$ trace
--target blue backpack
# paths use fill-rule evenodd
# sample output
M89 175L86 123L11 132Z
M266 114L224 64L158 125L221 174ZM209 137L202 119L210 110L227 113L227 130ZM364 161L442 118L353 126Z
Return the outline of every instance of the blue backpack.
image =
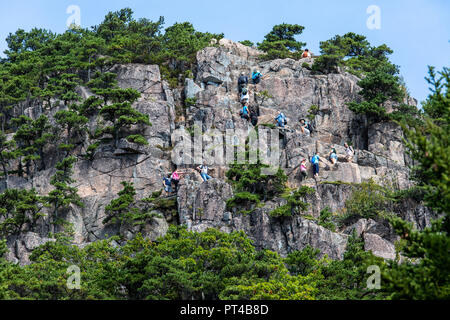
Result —
M242 110L242 114L245 115L249 114L248 113L248 109L247 106L244 106Z

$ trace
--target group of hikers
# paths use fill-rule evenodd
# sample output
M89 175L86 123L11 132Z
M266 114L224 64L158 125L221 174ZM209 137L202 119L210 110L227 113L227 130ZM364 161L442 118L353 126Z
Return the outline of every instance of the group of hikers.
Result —
M249 106L250 96L248 86L249 80L243 71L238 79L238 88L239 96L242 107L240 114L241 118L251 122L253 126L256 126L260 115L259 106ZM182 172L177 169L166 177L163 178L163 183L164 189L167 195L171 195L174 191L173 185L175 188L175 192L178 192L178 187L181 176L187 172ZM306 136L310 136L313 132L314 129L313 124L303 118L299 119L301 132ZM319 174L319 162L322 161L317 151L312 157L310 161L312 165L314 178L317 178ZM208 166L204 163L196 168L200 175L204 182L213 178L208 175ZM287 125L287 118L283 112L279 112L275 120L278 127L283 128ZM302 159L300 166L301 180L306 179L308 175L307 172L307 159ZM259 84L263 76L259 70L254 70L251 77L251 80L254 85ZM345 142L346 161L351 162L354 155L354 149ZM338 158L336 149L332 146L329 154L328 159L333 165L337 163ZM311 52L306 48L302 55L302 58L306 58L311 57Z
M322 161L317 151L313 156L310 161L312 165L313 171L313 178L317 178L319 174L319 162ZM345 143L344 145L346 154L345 158L347 162L351 162L355 153L353 147ZM338 159L337 152L334 146L332 146L329 154L328 159L333 165L337 163ZM308 174L307 173L307 165L306 167L307 159L302 159L300 166L301 178L302 180L307 178Z
M185 172L180 171L177 169L171 174L170 174L163 178L163 186L167 196L170 196L173 192L177 193L178 191L178 186L182 175L187 173ZM209 169L205 161L204 163L196 168L203 180L203 181L207 181L213 178L207 174ZM173 187L172 186L176 187L175 188L175 192Z
M242 108L240 111L241 118L251 122L253 126L256 126L258 122L258 118L260 115L259 106L249 106L250 96L248 85L250 81L243 71L238 79L238 89L240 101ZM254 70L251 77L252 84L256 85L260 83L260 82L263 77L259 70Z

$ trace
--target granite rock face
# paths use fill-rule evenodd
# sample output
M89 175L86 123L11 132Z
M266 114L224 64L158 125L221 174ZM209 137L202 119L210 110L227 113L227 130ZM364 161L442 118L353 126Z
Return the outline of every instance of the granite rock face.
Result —
M102 223L105 216L105 208L122 188L121 181L134 182L139 200L162 188L162 178L176 167L168 151L176 147L179 141L172 138L174 131L180 128L191 129L200 122L203 131L214 132L208 139L219 138L228 130L248 132L254 127L239 116L240 105L236 81L242 72L249 74L258 69L264 76L260 84L249 84L250 106L260 106L259 124L274 125L278 112L282 111L288 118L287 128L281 132L279 164L287 174L289 187L295 188L305 185L315 188L315 193L308 198L309 208L303 215L285 219L274 218L269 215L270 211L283 204L283 199L276 199L265 203L246 216L227 211L226 201L233 196L233 188L225 181L226 164L209 164L211 179L205 183L193 168L200 163L177 166L187 173L182 176L177 196L178 222L199 233L212 226L226 232L242 230L253 240L256 247L275 250L285 255L294 250L300 250L309 245L319 249L333 259L341 259L346 247L347 238L354 227L366 242L366 249L382 257L391 259L395 253L393 244L397 239L388 225L379 221L361 219L352 226L333 232L304 217L318 218L321 210L328 207L334 212L341 211L352 192L352 184L374 179L378 183L389 183L403 189L411 187L401 129L393 123L368 124L364 117L356 115L348 109L346 103L360 99L357 77L348 73L313 75L307 66L311 65L313 59L261 61L257 58L262 54L257 50L223 38L217 46L205 48L197 53L197 68L194 79L186 79L183 87L171 89L161 76L158 66L137 64L117 65L111 69L118 75L118 85L123 88L132 88L141 92L141 97L133 106L140 111L149 115L152 127L131 129L142 133L149 143L145 148L121 139L117 149L105 148L98 150L92 160L78 160L74 169L75 184L85 208L72 207L65 218L74 225L76 244L83 245L119 231ZM29 251L47 241L48 228L44 222L35 232L8 239L9 259L24 264L29 263ZM51 191L50 179L54 172L55 159L50 152L46 170L40 171L31 181L10 177L9 188L35 188L41 195ZM403 217L420 228L429 225L432 213L418 203L406 202L402 204ZM301 182L299 168L302 158L309 159L316 151L321 158L319 179L314 180L308 160L309 177ZM164 219L156 219L144 227L144 235L153 240L165 234L170 223ZM302 133L299 122L301 118L314 119L315 131L309 136ZM351 142L356 153L350 163L345 157L344 142ZM195 99L195 105L186 107L182 116L176 114L176 106L183 106L186 98ZM338 152L338 162L333 165L328 158L332 146ZM86 88L81 87L77 89L85 99L93 94ZM30 108L29 114L35 116L42 112L38 105ZM137 231L130 228L122 231L130 238ZM89 143L88 138L77 153L82 154ZM91 118L90 129L95 128L95 121Z

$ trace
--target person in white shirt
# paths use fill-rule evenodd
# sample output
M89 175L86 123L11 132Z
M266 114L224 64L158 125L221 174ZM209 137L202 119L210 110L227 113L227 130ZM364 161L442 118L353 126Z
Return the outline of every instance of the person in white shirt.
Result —
M348 162L351 162L353 158L354 154L354 149L346 143L344 145L345 149L346 148L345 150L346 154L346 158Z
M200 172L201 176L204 182L205 181L206 181L213 178L208 175L208 168L205 162L204 161L203 165L198 166L197 168Z

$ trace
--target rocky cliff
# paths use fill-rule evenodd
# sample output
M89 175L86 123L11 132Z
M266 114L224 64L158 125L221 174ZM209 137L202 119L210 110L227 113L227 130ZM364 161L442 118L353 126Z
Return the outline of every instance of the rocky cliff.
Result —
M265 77L259 85L250 85L250 104L259 104L261 113L259 123L273 123L278 110L284 112L288 118L288 124L281 147L279 164L287 174L289 187L296 188L306 184L316 191L308 197L309 208L305 216L318 217L321 210L328 206L334 212L341 210L352 191L352 185L372 179L381 184L388 183L400 189L411 187L408 166L411 162L404 152L401 129L391 122L369 124L364 117L356 115L347 108L346 102L358 100L358 78L348 73L313 75L308 67L313 63L312 59L259 61L259 51L222 38L218 46L205 48L197 54L197 68L194 79L187 79L184 88L171 89L161 76L158 66L133 64L115 66L112 70L117 74L119 87L137 89L142 95L133 107L150 116L151 125L144 134L149 146L139 146L122 139L117 149L105 148L98 150L92 160L79 159L75 166L75 184L84 204L84 208L73 207L64 219L73 224L76 244L82 245L115 234L118 230L103 224L105 208L122 188L121 181L133 182L139 198L147 197L153 192L161 190L163 176L175 169L170 153L178 141L171 141L174 131L181 128L192 128L196 122L201 122L203 131L237 129L247 130L251 125L239 117L240 106L236 84L241 72L249 73L258 68ZM138 232L143 232L145 236L155 239L164 234L171 223L187 225L192 230L201 231L214 227L224 231L243 230L254 242L257 247L275 250L284 255L292 250L301 249L309 244L335 260L342 258L348 235L354 227L364 237L366 249L381 257L394 258L396 237L389 225L381 221L361 219L352 225L333 232L302 216L280 219L271 217L268 213L285 201L281 198L268 201L247 215L226 211L226 201L233 196L233 190L225 178L226 166L210 166L210 174L214 179L204 182L194 169L195 165L180 166L187 174L182 177L177 197L178 215L155 218L142 228L129 227L121 232L129 237ZM33 248L47 241L48 224L43 222L36 231L8 238L9 259L24 264L29 262L29 255ZM9 188L35 188L41 195L51 191L50 178L55 173L53 153L48 152L45 161L47 170L41 171L30 181L10 177ZM402 216L420 228L429 224L430 214L423 206L411 200L402 204ZM305 181L301 182L299 168L301 159L310 157L317 151L324 160L320 165L321 171L319 179L313 179L311 171ZM312 104L318 107L313 114L316 130L309 138L301 133L298 119L309 115ZM352 142L356 153L351 163L344 160L344 142ZM331 146L335 146L339 155L338 163L333 165L326 159ZM31 105L25 113L36 118L43 109ZM85 99L92 95L87 88L79 87L79 92ZM266 90L271 96L263 100L256 94ZM185 106L185 98L195 99L195 105ZM78 153L83 153L89 143L87 138ZM95 119L91 119L90 130L95 130Z

